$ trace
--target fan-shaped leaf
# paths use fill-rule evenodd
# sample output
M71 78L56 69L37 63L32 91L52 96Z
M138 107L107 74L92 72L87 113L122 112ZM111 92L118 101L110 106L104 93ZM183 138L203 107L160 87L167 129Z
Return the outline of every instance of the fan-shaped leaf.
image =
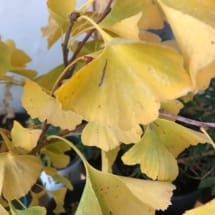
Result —
M63 108L75 111L84 117L88 121L115 128L127 130L137 126L141 123L146 124L154 120L158 117L158 110L160 106L160 101L172 99L176 98L185 94L190 90L190 80L187 73L184 71L182 58L174 51L164 46L152 44L136 42L130 42L123 40L114 39L95 60L86 65L56 91L56 97L61 101Z
M9 215L9 214L4 208L1 204L0 207L0 214L3 215Z
M11 60L10 62L11 56L11 52L9 48L5 43L0 40L0 75L2 75L6 72L11 68Z
M183 215L207 215L212 214L210 215L214 214L215 210L215 199L212 200L206 204L191 210L186 211Z
M100 148L105 151L108 151L113 149L118 146L123 142L124 143L131 143L139 141L142 132L139 126L130 130L113 129L109 127L96 124L96 123L91 122L87 124L82 133L82 142L86 145L92 146L96 146Z
M62 110L61 105L57 100L49 95L44 91L42 89L39 85L32 81L28 80L25 85L22 100L23 105L32 118L38 118L42 121L47 120L49 124L50 123L56 126L59 126L64 129L68 129L71 130L75 128L81 121L81 117L71 111L66 111Z
M16 121L14 121L14 123L13 127L11 131L12 141L13 146L16 147L24 149L26 152L30 152L37 144L37 142L40 136L41 132L41 130L40 129L36 129L24 128Z
M191 145L195 145L199 143L203 143L208 142L206 138L203 134L184 127L174 122L163 119L159 119L155 121L155 122L148 126L143 137L141 141L133 146L129 151L124 154L122 158L125 164L140 164L142 171L147 174L150 178L166 181L172 181L177 177L178 173L178 169L177 162L175 158L186 148Z
M32 185L36 182L40 174L41 169L41 165L40 161L37 157L29 155L17 155L11 152L7 152L9 153L1 153L0 156L1 178L1 183L0 187L3 187L0 190L3 195L6 199L10 201L10 200L17 199L27 194L27 192L31 189ZM13 188L15 187L16 189Z
M124 215L137 214L143 214L152 215L155 213L155 209L166 209L170 203L170 199L172 192L174 186L168 183L148 181L137 179L121 177L106 173L103 173L87 165L87 169L88 173L87 180L85 187L79 206L77 210L76 215L83 214L96 214L101 215L105 214Z
M214 9L215 11L215 2L212 0L207 0L203 1L197 0L160 0L158 1L166 16L168 21L170 24L177 42L185 57L187 66L189 69L195 89L203 89L207 87L211 79L211 78L215 76L214 64L215 58L215 16ZM197 37L193 35L199 35Z
M11 214L14 215L44 215L48 214L46 213L46 209L43 207L36 206L24 209L25 210L18 210L11 206L10 208L11 210Z

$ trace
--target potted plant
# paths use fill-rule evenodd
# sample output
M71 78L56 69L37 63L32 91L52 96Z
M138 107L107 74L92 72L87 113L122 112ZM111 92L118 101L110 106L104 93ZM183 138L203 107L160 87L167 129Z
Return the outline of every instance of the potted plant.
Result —
M11 129L0 129L2 140L0 158L0 189L1 193L0 210L1 214L40 214L53 213L41 205L41 198L47 195L54 199L56 206L54 213L59 214L65 211L64 200L68 190L72 190L72 180L59 174L59 169L67 166L70 160L66 152L72 149L82 162L85 170L86 183L75 215L96 214L130 215L134 214L154 215L157 209L164 211L171 203L171 198L175 187L172 183L180 173L176 158L187 148L208 142L214 148L214 144L206 130L215 127L213 122L204 122L180 116L179 112L183 105L181 101L187 100L190 96L207 89L211 80L214 76L215 44L214 15L211 11L215 8L214 2L207 0L200 3L195 0L190 1L162 0L152 1L144 0L124 1L116 0L88 1L78 8L75 1L46 0L50 15L48 25L41 29L50 47L61 38L63 63L42 76L37 76L35 72L25 68L26 64L30 59L24 52L17 48L12 40L0 41L0 68L1 80L9 84L17 84L23 86L22 105L30 117L29 123L24 126L14 120ZM79 147L67 138L76 135L78 130L81 137L81 147L95 147L100 150L101 160L101 168L93 166ZM141 172L138 178L127 174L119 174L113 170L118 157L127 166L136 164ZM168 23L176 40L162 42L160 38L153 30L162 29L165 21ZM61 185L55 190L47 190L46 184L41 182L41 175L44 172ZM208 212L214 205L214 201L201 210ZM10 75L9 71L23 77L19 79ZM183 32L188 28L192 34ZM206 52L201 52L203 46ZM54 128L54 132L49 131Z

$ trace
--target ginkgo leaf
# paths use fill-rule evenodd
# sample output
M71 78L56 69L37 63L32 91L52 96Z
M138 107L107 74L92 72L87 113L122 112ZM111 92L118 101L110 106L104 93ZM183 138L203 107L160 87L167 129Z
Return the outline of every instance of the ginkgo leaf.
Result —
M13 127L11 131L12 143L14 147L22 148L23 149L27 152L30 152L37 144L37 142L40 136L41 132L41 130L39 129L35 129L25 128L20 125L17 121L14 121Z
M211 67L207 67L214 62L215 58L215 26L214 22L215 18L215 13L213 12L215 9L215 1L211 0L203 0L205 1L197 0L159 0L158 2L163 10L172 29L175 37L177 41L178 45L182 52L185 58L187 67L191 75L194 87L196 90L203 89L207 87L210 81L215 75L214 65ZM198 37L193 36L198 34ZM204 50L201 49L204 47Z
M11 60L11 52L9 48L5 43L0 40L0 75L2 75L10 69L11 65L10 58Z
M183 215L208 215L212 214L210 215L214 214L215 208L215 199L212 200L205 204L199 207L195 208L191 210L186 211Z
M28 80L25 84L22 99L22 103L24 107L31 116L33 118L38 118L42 121L47 120L50 124L61 127L62 128L71 130L75 128L81 121L82 120L80 116L75 113L71 111L66 111L62 110L60 102L59 102L53 97L52 97L44 91L43 90L38 84L32 81Z
M38 206L36 206L24 209L25 210L20 210L14 208L11 204L10 209L11 215L46 215L47 213L46 208Z
M41 30L44 37L47 37L48 47L48 48L52 48L50 47L60 38L63 33L62 29L59 26L52 16L49 16L48 22L47 26L42 27Z
M0 206L0 214L3 215L10 215L4 208L1 204Z
M174 122L163 119L157 119L156 121L148 126L141 141L133 146L130 150L123 155L122 159L124 163L131 165L136 164L140 164L141 170L143 172L153 179L157 179L163 181L173 181L177 177L178 173L178 169L177 162L175 158L186 148L191 145L196 145L199 143L206 143L207 141L206 137L201 133L184 127Z
M51 91L54 86L55 83L64 69L64 64L63 66L62 64L58 66L49 71L49 72L42 75L38 77L33 81L35 81L41 86L45 89Z
M56 214L58 214L65 213L64 202L65 197L67 190L66 188L63 188L53 191L50 192L56 204L56 207L53 212Z
M92 122L89 122L85 127L82 133L81 139L82 139L83 144L90 146L96 146L100 148L105 151L108 151L113 149L120 145L122 142L125 143L131 143L139 141L142 133L141 128L138 126L129 130L113 129L107 126L103 126Z
M145 1L137 0L132 0L134 1L126 0L122 1L118 0L116 0L113 5L111 12L109 13L101 24L103 26L110 26L117 23L118 22L135 15L141 12L143 14L142 15L139 21L139 26L143 29L162 28L163 24L163 20L162 13L161 14L157 5L154 1L150 0L143 0Z
M41 153L44 154L46 154L51 160L53 166L57 168L62 168L66 167L69 163L70 161L70 157L68 155L64 154L65 152L70 150L70 147L68 145L61 141L56 141L55 143L49 144L41 149Z
M57 90L55 94L57 98L61 102L64 109L72 110L84 117L88 121L115 128L119 128L124 130L128 130L137 126L141 123L146 124L154 120L158 117L158 110L160 106L160 101L170 100L181 96L187 93L190 89L190 80L188 75L183 68L183 59L174 50L161 45L117 39L113 39L96 59L92 61L75 73L73 77L67 81Z
M107 152L106 152L102 150L102 171L108 173L112 173L112 168L113 164L115 161L117 157L118 153L120 149L120 147L118 147L114 148L114 149Z
M48 0L47 3L48 8L51 15L55 20L58 24L60 26L62 26L66 23L64 22L69 22L69 16L73 11L76 5L76 0Z
M11 152L7 152L9 153L1 153L0 156L1 177L0 182L1 182L0 187L2 187L2 189L0 189L1 193L6 199L10 201L14 199L18 199L23 196L27 194L27 193L36 182L40 174L41 170L41 165L40 161L37 157L30 155L17 155ZM13 188L15 187L16 189Z
M139 22L142 15L142 13L138 13L137 15L124 19L119 22L115 23L114 25L108 26L101 26L104 28L114 33L123 38L132 39L138 39L146 41L155 42L160 42L161 39L155 34L145 31L138 26L138 22Z
M122 177L107 173L100 172L87 164L86 166L88 174L87 175L87 179L83 194L80 203L76 212L76 215L87 214L96 214L100 215L107 214L122 215L141 214L154 215L156 209L166 209L169 204L170 204L170 200L174 187L171 183L159 182L147 181L139 179L130 178Z
M165 102L161 103L161 109L169 113L171 113L177 115L179 112L183 107L183 106L182 102L181 102L177 100L172 100Z

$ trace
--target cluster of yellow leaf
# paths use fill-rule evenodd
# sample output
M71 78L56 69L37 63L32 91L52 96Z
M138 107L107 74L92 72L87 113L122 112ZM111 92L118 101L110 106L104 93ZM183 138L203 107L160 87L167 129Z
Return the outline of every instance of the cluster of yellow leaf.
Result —
M36 72L32 70L26 69L25 67L28 62L32 60L31 59L26 53L19 49L17 49L13 41L12 40L8 40L4 42L0 40L0 79L4 80L5 78L7 81L7 77L4 77L6 72L13 72L17 74L31 78L35 76L36 74Z

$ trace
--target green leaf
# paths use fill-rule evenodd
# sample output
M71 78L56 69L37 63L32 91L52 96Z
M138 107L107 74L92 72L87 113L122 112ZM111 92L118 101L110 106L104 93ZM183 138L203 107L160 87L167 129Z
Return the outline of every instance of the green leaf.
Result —
M47 73L44 74L36 78L35 81L41 86L45 89L51 91L54 86L55 83L64 69L64 64L63 66L62 64L58 66L53 69Z
M48 120L47 121L47 122L53 125L58 126L64 129L67 129L72 130L81 122L82 118L77 114L72 111L66 111L62 109L60 102L53 97L51 96L47 93L36 83L32 81L28 80L25 84L22 99L22 103L24 107L31 116L33 118L38 118L42 121Z
M9 153L1 153L0 156L0 168L1 172L0 185L0 192L6 199L10 201L14 199L18 199L23 196L26 195L33 185L37 180L40 174L41 170L41 165L40 161L37 157L30 155L17 155L11 152L7 152Z
M72 110L84 117L88 121L113 128L118 128L124 130L128 130L141 124L147 124L158 118L158 111L160 107L160 101L164 101L176 98L185 94L191 89L189 76L183 68L183 59L174 50L161 45L137 42L132 42L127 40L113 39L99 56L94 60L75 73L73 77L67 81L57 90L55 94L57 98L61 102L64 109Z
M123 155L122 160L127 164L132 165L136 164L140 164L141 170L143 172L153 179L157 179L163 181L173 181L177 177L178 173L178 167L177 163L176 158L184 149L191 145L196 145L199 143L206 143L207 141L206 137L201 133L192 130L182 126L174 122L163 119L157 119L156 121L148 126L141 141L133 146L130 150Z

